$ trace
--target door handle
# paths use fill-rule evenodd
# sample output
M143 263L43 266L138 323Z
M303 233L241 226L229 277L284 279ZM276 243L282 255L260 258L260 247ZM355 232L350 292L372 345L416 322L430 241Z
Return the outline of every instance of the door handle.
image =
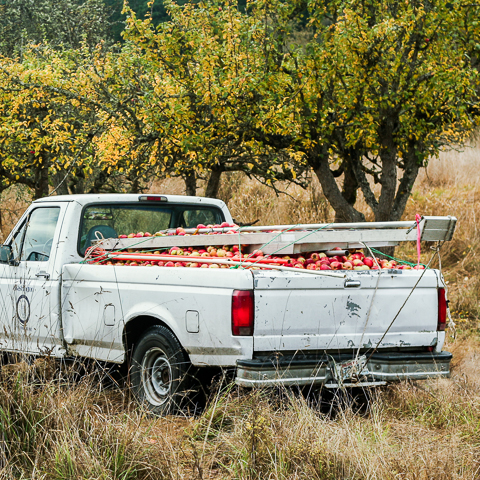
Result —
M51 277L49 276L51 275L44 271L41 271L37 273L34 275L38 278L42 277L46 279L47 280Z
M361 287L361 282L358 280L346 279L344 283L344 287L347 288L357 288Z

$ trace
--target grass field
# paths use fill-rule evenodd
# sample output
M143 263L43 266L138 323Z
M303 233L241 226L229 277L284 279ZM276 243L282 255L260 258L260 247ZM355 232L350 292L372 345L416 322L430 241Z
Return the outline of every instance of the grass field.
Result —
M480 477L480 342L478 338L480 270L479 232L476 219L480 217L480 176L478 172L479 148L472 148L462 153L450 152L431 164L418 180L404 217L412 220L415 214L454 214L459 220L454 240L442 248L442 267L448 281L454 319L458 325L456 339L448 332L447 349L454 353L451 379L401 384L367 393L355 392L358 398L346 395L332 399L331 408L322 403L318 394L306 397L291 391L244 391L227 384L214 391L202 415L151 418L134 404L127 391L103 387L97 376L84 376L80 382L69 373L53 375L49 359L40 359L33 366L22 363L4 366L0 372L0 478L49 479L292 479L413 479L475 479ZM221 193L237 220L245 222L259 219L261 223L276 223L332 221L333 215L315 180L307 191L296 187L285 187L288 194L277 198L265 187L235 174L225 179ZM10 198L3 203L12 207L4 215L5 229L23 209L20 201ZM167 180L153 187L163 193L182 193L182 184L177 180ZM414 259L416 254L413 245L397 249L397 257ZM426 244L422 248L423 260L428 259L432 252Z

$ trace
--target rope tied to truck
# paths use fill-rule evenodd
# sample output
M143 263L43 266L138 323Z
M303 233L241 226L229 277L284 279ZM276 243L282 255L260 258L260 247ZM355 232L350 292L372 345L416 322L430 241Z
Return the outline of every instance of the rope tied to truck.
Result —
M427 264L425 269L423 269L421 274L414 286L392 320L380 339L367 359L367 364L377 350L380 345L398 317L413 293L422 279L425 273L430 266L435 256L438 256L439 261L439 265L440 277L444 286L446 286L445 282L443 281L443 277L441 269L440 252L442 246L444 242L437 242L436 246L430 247L434 252ZM455 325L451 317L448 306L447 304L447 312L449 320L449 328L450 326L450 320L455 331Z

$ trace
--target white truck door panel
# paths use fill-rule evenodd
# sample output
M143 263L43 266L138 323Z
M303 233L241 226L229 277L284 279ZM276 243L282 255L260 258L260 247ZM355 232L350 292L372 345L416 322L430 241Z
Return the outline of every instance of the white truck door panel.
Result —
M16 301L16 297L14 289L15 266L4 264L0 264L0 299L1 303L0 310L0 348L8 350L12 343L12 337L14 337Z
M59 310L60 278L54 276L54 264L61 227L67 204L59 206L44 204L30 210L10 239L17 261L16 265L4 266L4 275L2 275L2 295L8 298L0 322L6 350L38 354L46 353L56 356L61 355L63 350L61 338Z

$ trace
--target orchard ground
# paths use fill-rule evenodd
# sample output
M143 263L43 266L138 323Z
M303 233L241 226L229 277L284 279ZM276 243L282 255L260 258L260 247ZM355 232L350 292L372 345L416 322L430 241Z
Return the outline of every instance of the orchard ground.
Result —
M453 316L456 323L456 339L449 330L446 348L454 353L451 378L426 382L404 383L362 395L359 404L350 397L334 398L332 410L318 404L319 395L306 397L290 391L243 391L228 385L214 391L206 409L198 415L151 418L135 405L126 391L113 388L103 389L97 380L86 375L80 382L66 374L60 382L53 377L48 360L40 360L31 366L21 363L1 368L0 393L1 433L0 438L0 478L63 479L77 478L136 479L471 479L480 476L480 303L480 233L476 223L480 213L480 177L478 170L480 148L474 147L460 152L450 152L433 161L418 179L404 218L413 219L416 213L428 215L455 215L459 220L453 241L442 247L442 268L448 282ZM258 220L262 224L333 221L334 215L313 178L309 190L283 186L288 195L275 196L272 191L252 180L233 174L224 178L220 194L238 222ZM3 201L3 229L6 234L28 202L11 192ZM183 182L172 179L152 185L152 192L183 193ZM415 245L397 248L395 255L402 259L416 259ZM422 245L422 261L427 262L432 252L428 245Z

